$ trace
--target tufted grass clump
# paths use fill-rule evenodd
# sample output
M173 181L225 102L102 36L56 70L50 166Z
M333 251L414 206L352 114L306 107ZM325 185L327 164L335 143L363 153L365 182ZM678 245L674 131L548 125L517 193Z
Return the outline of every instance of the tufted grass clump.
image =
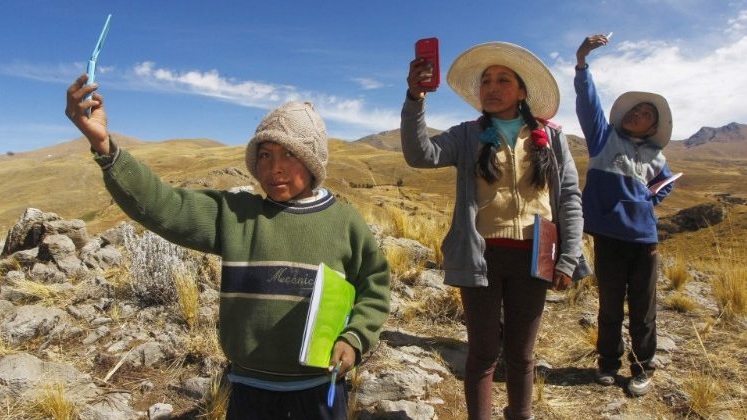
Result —
M428 296L411 306L404 311L403 317L405 321L411 321L416 319L420 322L427 324L454 323L464 323L464 315L459 288L450 287L447 289Z
M173 273L174 277L174 281L177 297L176 303L180 313L189 330L194 329L198 320L199 302L199 289L196 280L190 272L180 271Z
M44 385L37 397L29 399L22 404L24 406L22 411L32 418L59 420L76 420L81 418L78 408L73 397L66 392L63 384L58 382L54 382Z
M689 406L690 410L702 418L710 418L718 411L717 407L719 398L723 393L718 381L715 381L712 376L699 372L693 372L687 379L684 385L684 389L689 398Z
M224 378L222 370L213 374L209 391L201 404L199 418L207 420L220 420L224 419L226 414L230 395L230 383Z
M403 210L396 207L386 207L384 220L381 221L389 235L396 237L411 239L416 241L432 250L435 261L437 265L443 264L443 257L440 246L443 237L447 228L447 217L415 217Z
M665 275L669 280L669 288L672 290L681 290L686 283L690 280L690 277L684 255L678 251L675 255L671 264L665 268Z
M731 321L740 319L747 315L747 265L744 258L747 257L747 251L742 248L733 248L729 249L718 249L719 259L716 264L712 281L712 287L715 298L724 319Z
M662 303L664 307L683 313L688 313L694 311L698 306L696 302L691 298L685 294L681 292L676 292L664 299Z

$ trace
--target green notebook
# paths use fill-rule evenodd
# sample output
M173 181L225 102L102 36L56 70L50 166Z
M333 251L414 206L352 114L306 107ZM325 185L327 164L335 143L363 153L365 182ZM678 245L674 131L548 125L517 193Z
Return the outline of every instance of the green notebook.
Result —
M301 365L328 368L331 357L331 353L335 342L347 323L355 298L355 288L343 276L326 265L321 263L318 270L309 304L308 312L299 359Z

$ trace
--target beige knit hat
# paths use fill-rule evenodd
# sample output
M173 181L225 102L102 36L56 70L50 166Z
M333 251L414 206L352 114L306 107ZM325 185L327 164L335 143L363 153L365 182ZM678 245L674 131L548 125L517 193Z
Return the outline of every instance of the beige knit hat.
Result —
M246 149L246 164L249 171L255 179L259 179L256 168L257 158L257 149L259 144L268 141L282 145L300 159L313 176L312 189L320 186L326 177L326 167L328 160L327 135L324 122L310 102L288 102L268 114L262 119Z
M447 82L454 91L479 112L482 112L482 106L479 99L480 79L484 71L489 67L495 65L501 65L509 68L519 75L526 85L527 95L526 100L534 116L547 120L551 119L556 113L559 107L560 95L557 83L551 72L543 62L531 52L517 45L506 42L499 42L495 41L476 45L460 54L454 61L447 74Z

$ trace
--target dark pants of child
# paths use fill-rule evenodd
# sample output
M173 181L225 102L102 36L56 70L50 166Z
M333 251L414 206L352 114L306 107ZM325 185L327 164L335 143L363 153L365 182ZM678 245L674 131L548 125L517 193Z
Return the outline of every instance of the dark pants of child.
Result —
M599 369L616 372L622 365L620 360L624 353L624 345L622 337L622 328L624 317L624 304L627 296L629 319L629 332L632 350L628 355L631 373L633 377L645 372L649 377L655 371L654 358L657 344L656 339L656 294L657 272L657 244L641 244L618 240L602 236L594 235L595 269L599 291L598 336L597 345Z
M283 392L263 390L238 383L231 383L231 392L226 416L226 420L274 420L278 419L329 420L342 420L347 419L347 394L344 381L338 381L335 388L335 400L332 408L327 407L327 393L330 385L327 384L304 390Z
M530 277L531 250L488 246L485 253L488 272L488 287L461 287L462 302L465 314L469 345L465 370L464 387L469 419L491 419L491 403L493 377L502 344L506 370L506 385L508 397L507 413L511 419L530 419L534 374L534 345L540 325L547 290L549 283ZM504 321L501 326L502 305Z

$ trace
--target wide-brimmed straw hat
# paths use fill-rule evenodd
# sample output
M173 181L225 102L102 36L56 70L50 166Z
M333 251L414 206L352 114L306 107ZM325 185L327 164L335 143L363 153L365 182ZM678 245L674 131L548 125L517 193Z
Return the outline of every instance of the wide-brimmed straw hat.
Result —
M557 83L550 71L539 58L529 51L517 45L505 42L489 42L474 46L460 54L451 65L447 75L447 82L454 91L479 112L483 112L479 97L480 85L483 72L489 67L495 65L501 65L509 68L519 75L526 85L527 96L526 100L534 116L547 120L555 115L559 106L560 95Z
M620 128L622 120L626 113L638 104L644 102L653 104L658 113L658 123L656 133L648 138L651 141L663 149L670 140L673 127L672 116L670 108L666 99L662 96L656 93L635 91L629 91L619 96L615 101L610 112L610 123L616 127Z

